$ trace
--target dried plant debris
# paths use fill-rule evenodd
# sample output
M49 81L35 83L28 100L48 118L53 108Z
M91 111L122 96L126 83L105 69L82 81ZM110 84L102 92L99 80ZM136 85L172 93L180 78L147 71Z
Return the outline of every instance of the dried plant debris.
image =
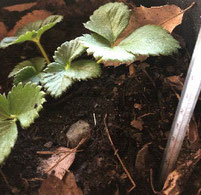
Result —
M158 193L158 195L178 195L182 193L185 187L185 185L189 178L194 168L201 158L201 149L199 149L196 153L192 154L192 156L182 164L179 167L169 174L166 180L163 188L161 192Z
M143 123L142 119L136 119L132 121L131 122L131 126L141 131L142 129L143 131L143 127L144 121Z
M75 157L75 151L72 149L71 149L64 147L58 147L53 153L51 157L47 159L41 160L40 164L37 169L38 171L39 172L43 174L45 173L49 175L50 174L53 172L55 176L61 180L62 180L65 174L74 161Z
M152 143L148 143L144 145L138 152L136 158L135 164L135 168L137 172L141 177L145 177L145 174L147 170L149 170L147 166L149 157L149 145Z
M20 12L31 9L33 7L38 3L34 2L32 3L30 3L18 4L10 6L4 7L2 8L11 12L14 11L16 11Z
M164 80L164 82L168 84L169 86L179 91L182 91L184 80L181 76L183 75L173 75L175 76L166 77Z
M142 6L138 7L134 7L132 10L130 19L128 25L124 31L121 35L117 42L119 42L134 31L136 29L142 26L149 24L159 25L171 33L174 29L174 28L180 24L181 24L183 18L183 14L195 4L193 4L184 10L180 9L178 6L174 5L154 6L149 8Z
M188 127L187 133L188 145L189 143L188 147L191 149L197 149L201 148L201 143L199 134L199 130L198 125L196 121L194 116L193 116L189 124L189 129Z
M59 179L53 175L51 175L46 179L43 182L39 191L39 195L83 195L83 193L79 187L78 187L76 183L74 174L71 172L69 172L64 180L65 181L63 181Z

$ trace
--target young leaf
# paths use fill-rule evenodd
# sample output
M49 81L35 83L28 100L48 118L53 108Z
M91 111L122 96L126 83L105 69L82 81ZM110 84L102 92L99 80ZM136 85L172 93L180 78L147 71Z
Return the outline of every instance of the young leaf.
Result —
M98 77L100 74L100 69L99 64L96 63L91 60L80 60L72 61L74 60L82 54L86 49L82 46L80 42L80 38L76 38L76 39L69 42L66 42L61 45L55 52L55 54L54 58L55 62L49 64L45 70L45 74L43 76L42 82L47 90L52 96L57 97L58 97L65 91L70 87L75 80L86 80L86 79Z
M113 44L128 24L128 23L130 16L130 12L128 8L125 4L117 2L113 3L108 3L98 8L89 19L91 20L84 24L85 28L89 29L91 31L96 33L100 35L109 41L110 45L112 46Z
M45 101L44 96L44 92L40 91L41 87L30 83L27 83L24 87L21 83L16 86L13 87L7 98L9 103L9 111L10 115L20 121L21 125L23 128L28 127L32 122L33 124L34 119L38 117L38 112L42 109L42 105Z
M43 33L51 28L57 23L61 21L63 17L59 15L53 15L48 17L44 20L39 20L35 22L30 23L24 26L17 31L14 37L7 37L3 39L0 43L0 47L3 48L7 47L14 44L21 43L27 41L31 41L40 40L40 38Z
M123 48L119 46L117 46L111 47L109 42L104 38L100 36L97 34L92 34L90 35L86 34L81 38L81 42L86 48L87 46L87 52L89 55L93 54L93 55L96 60L101 59L102 62L105 62L110 61L111 63L116 62L120 63L118 64L124 64L122 63L128 64L132 63L135 59L136 57L132 54L129 52L128 52Z
M0 94L0 155L0 165L9 154L11 150L14 145L17 138L17 131L16 120L20 121L22 128L27 127L33 122L36 117L38 117L38 113L42 107L42 105L45 101L44 96L44 92L40 91L40 87L30 83L27 83L24 87L21 83L16 86L14 86L7 96L3 95Z
M33 83L38 84L40 81L43 73L42 72L46 64L46 63L45 59L40 57L36 57L29 60L26 60L18 64L9 75L9 77L14 77L14 83L17 84L20 82L26 83L30 81Z
M3 162L6 157L10 154L11 150L14 145L17 138L17 127L14 121L8 121L10 120L2 121L0 119L0 155L0 165Z
M50 93L51 96L58 97L72 85L73 81L73 80L67 77L65 73L66 73L65 67L61 65L58 63L52 62L54 63L49 64L45 71L45 74L44 74L42 79L42 83L46 89L48 93Z
M162 27L154 25L146 25L144 26L139 28L121 42L120 42L119 46L123 48L127 51L132 53L135 55L146 55L148 56L169 55L177 51L180 47L179 42L172 37L168 32L168 31L164 30Z

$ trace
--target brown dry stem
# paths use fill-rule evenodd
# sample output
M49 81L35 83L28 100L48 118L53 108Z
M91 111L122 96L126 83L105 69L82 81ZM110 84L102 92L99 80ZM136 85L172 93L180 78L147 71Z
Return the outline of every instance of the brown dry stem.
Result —
M107 114L105 114L104 120L104 124L107 135L111 145L114 151L114 154L118 159L122 167L126 174L133 186L130 188L128 192L131 192L136 186L135 182L134 181L126 167L120 157L118 153L118 151L115 147L110 135L109 130L107 126L106 120L107 118Z

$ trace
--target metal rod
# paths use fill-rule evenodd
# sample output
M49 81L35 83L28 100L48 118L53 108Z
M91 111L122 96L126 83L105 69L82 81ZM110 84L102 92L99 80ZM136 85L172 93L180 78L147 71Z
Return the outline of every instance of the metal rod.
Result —
M164 154L161 166L160 182L162 185L165 181L168 175L175 167L176 162L180 152L184 138L185 138L186 132L196 104L201 88L201 30L200 30L193 54L185 81L181 96L176 112L172 125L169 137Z

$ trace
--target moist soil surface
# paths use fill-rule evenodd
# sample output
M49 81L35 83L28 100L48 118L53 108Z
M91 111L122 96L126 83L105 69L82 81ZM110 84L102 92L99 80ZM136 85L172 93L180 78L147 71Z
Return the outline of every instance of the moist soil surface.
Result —
M122 160L136 183L136 187L130 194L153 194L150 182L150 169L153 169L153 180L157 190L158 177L160 164L178 101L178 95L180 92L165 81L167 77L178 75L184 79L189 62L189 56L187 51L184 47L176 55L169 57L153 57L149 58L145 61L149 66L143 71L143 65L138 62L134 64L135 70L135 74L130 76L128 67L123 65L115 68L102 66L102 73L100 78L76 83L61 97L57 99L53 99L48 94L46 97L47 101L44 105L44 109L39 113L40 117L27 129L21 129L18 124L19 133L17 141L11 153L3 165L2 170L10 185L18 189L18 194L37 194L44 176L37 172L37 168L41 158L47 158L47 156L37 154L37 151L51 151L61 146L67 146L67 141L66 134L70 126L79 120L83 120L89 123L92 129L91 136L89 140L82 146L77 154L73 164L70 169L74 174L78 185L86 195L101 194L127 194L127 192L132 186L115 155L105 130L104 119L107 113L106 122L112 139ZM44 34L42 38L42 43L50 56L52 56L57 47L66 40L70 40L87 32L83 27L82 23L87 21L89 15L93 9L87 12L82 15L70 14L59 24ZM0 51L1 64L0 79L0 89L1 93L6 93L12 88L12 80L8 79L8 75L15 65L24 59L41 55L33 43L27 42L20 45L15 45ZM200 178L201 164L198 163L190 179L187 183L184 189L185 194L196 194L200 186ZM143 162L137 162L138 166L136 168L136 157L144 145L150 143ZM0 176L0 194L12 194L12 193L5 181ZM142 129L133 127L130 122L140 117ZM182 152L183 155L189 155L193 150L187 147L186 140ZM198 120L201 112L198 105L194 117ZM51 147L47 148L48 141L52 143ZM142 167L141 171L137 169L140 163ZM12 15L20 17L19 12ZM77 11L71 9L72 13Z

